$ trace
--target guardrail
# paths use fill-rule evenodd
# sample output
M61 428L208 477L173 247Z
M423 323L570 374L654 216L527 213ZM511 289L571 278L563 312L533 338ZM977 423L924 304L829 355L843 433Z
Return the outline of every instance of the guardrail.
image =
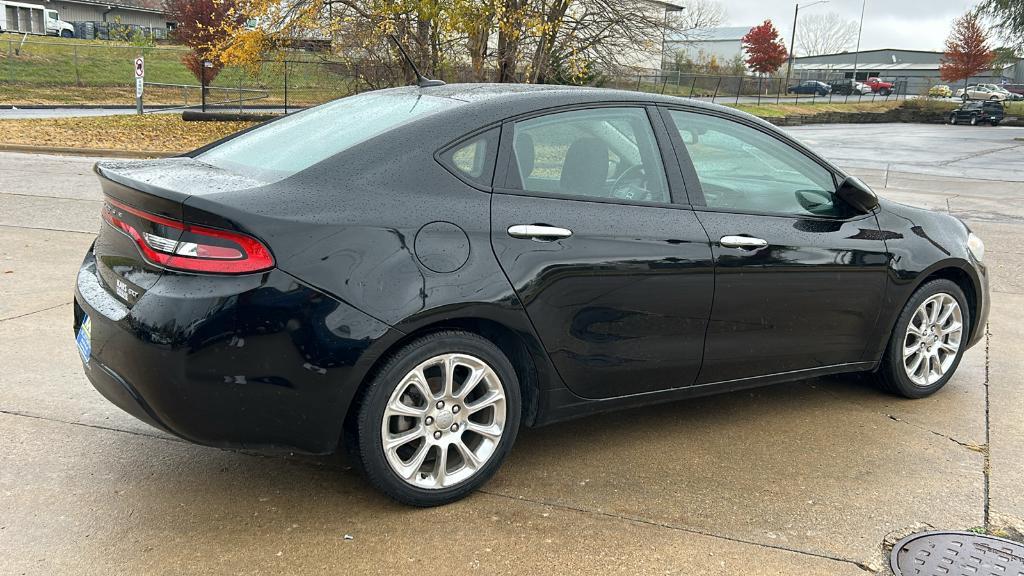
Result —
M145 86L181 88L184 104L180 106L161 106L156 110L161 111L195 108L199 107L205 112L207 106L238 105L238 111L242 111L244 102L269 99L269 91L261 89L247 88L240 87L236 88L212 86L206 86L191 84L162 83L156 82L144 82ZM214 90L238 93L238 98L234 99L209 102L205 99L206 94ZM201 95L199 103L190 105L188 101L188 89L199 89ZM243 97L248 93L260 94L252 97ZM142 112L145 113L145 97L143 93L143 103ZM153 108L149 112L154 112Z

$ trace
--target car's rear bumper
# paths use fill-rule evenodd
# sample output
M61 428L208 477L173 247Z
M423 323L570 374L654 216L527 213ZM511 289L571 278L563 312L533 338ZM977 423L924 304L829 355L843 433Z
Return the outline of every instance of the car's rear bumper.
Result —
M90 252L83 263L76 286L74 323L76 334L86 313L91 323L91 351L84 365L87 377L103 396L136 418L192 442L215 446L291 450L318 453L334 450L351 397L374 360L368 350L393 332L388 326L339 301L309 287L280 270L238 277L166 274L130 308L102 285L95 272L95 260Z

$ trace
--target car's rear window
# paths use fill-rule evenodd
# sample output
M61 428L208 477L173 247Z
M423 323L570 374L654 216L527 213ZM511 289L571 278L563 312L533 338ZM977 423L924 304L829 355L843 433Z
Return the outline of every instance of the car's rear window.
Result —
M252 130L204 152L196 157L201 162L268 182L280 180L399 125L458 104L455 100L412 93L367 92L362 94L338 100L297 113Z

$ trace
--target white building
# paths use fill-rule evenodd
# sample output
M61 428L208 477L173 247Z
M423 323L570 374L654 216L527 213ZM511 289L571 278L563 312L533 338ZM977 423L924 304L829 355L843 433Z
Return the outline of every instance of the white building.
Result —
M737 27L722 27L693 32L689 37L684 37L669 35L664 46L663 68L668 67L676 61L678 55L700 63L708 62L713 58L721 64L731 61L738 55L743 56L742 39L750 30L752 26L739 26Z
M162 0L112 0L104 1L82 0L31 0L32 3L42 4L47 8L57 10L62 20L72 23L83 22L104 22L138 26L166 31L168 24Z

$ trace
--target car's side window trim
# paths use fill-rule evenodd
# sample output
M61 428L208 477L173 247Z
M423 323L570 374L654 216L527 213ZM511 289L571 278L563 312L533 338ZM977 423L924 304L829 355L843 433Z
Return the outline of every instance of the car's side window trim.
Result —
M675 153L675 162L685 183L690 205L695 209L702 209L706 207L703 191L693 163L674 123L669 114L670 108L659 106L658 109L663 123L666 128L672 148ZM689 111L683 107L677 110Z
M460 180L473 188L489 193L493 191L498 164L501 158L500 153L501 132L503 127L503 123L494 123L462 136L437 149L433 154L434 160L447 171ZM486 186L469 178L449 163L443 156L447 153L470 141L495 129L499 130L496 140L499 144L495 147L494 158L489 181L489 185Z
M854 214L847 216L838 216L803 214L790 214L775 212L754 211L731 208L717 208L707 206L697 172L687 149L679 134L679 130L670 114L673 110L687 113L700 114L734 122L758 131L793 149L827 171L832 178L833 186L837 187L842 174L814 154L798 143L774 133L755 123L711 110L683 106L659 105L662 118L668 129L670 139L679 152L676 157L686 183L686 189L693 191L692 205L694 210L714 212L769 216L797 219L815 219L829 221L854 221L868 216L871 214Z
M688 197L685 187L685 182L680 175L673 176L673 165L679 164L674 158L666 160L665 154L666 138L671 138L671 131L664 125L656 106L652 102L636 101L594 102L545 108L505 119L502 126L492 192L510 195L541 197L612 204L663 207L676 207L689 208ZM658 147L658 157L662 164L662 170L668 186L670 202L656 201L629 200L614 198L586 197L548 192L536 192L513 187L518 178L513 151L514 124L535 118L568 112L598 109L603 108L632 108L644 111ZM663 132L659 134L659 123L661 128Z
M693 199L690 194L677 157L675 151L675 145L671 137L671 130L665 122L661 112L657 106L649 105L647 111L654 133L660 156L668 181L670 200L672 204L688 206L692 204Z

